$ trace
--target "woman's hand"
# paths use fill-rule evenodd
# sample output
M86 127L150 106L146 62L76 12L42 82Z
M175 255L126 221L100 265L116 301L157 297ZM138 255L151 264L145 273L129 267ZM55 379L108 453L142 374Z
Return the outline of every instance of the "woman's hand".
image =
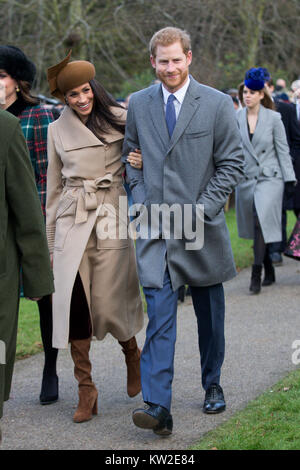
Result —
M140 149L135 149L135 150L130 152L128 158L127 157L128 164L129 162L131 166L137 169L142 169L143 164L142 159L142 155Z

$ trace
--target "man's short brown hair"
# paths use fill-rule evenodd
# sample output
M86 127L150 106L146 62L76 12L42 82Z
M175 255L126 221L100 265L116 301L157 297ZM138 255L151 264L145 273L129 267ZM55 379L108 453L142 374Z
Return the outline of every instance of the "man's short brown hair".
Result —
M162 29L155 33L151 39L149 44L150 54L155 58L156 54L157 45L168 46L176 42L180 42L182 46L183 51L186 55L191 49L191 40L189 34L185 31L178 28L172 27L167 27Z

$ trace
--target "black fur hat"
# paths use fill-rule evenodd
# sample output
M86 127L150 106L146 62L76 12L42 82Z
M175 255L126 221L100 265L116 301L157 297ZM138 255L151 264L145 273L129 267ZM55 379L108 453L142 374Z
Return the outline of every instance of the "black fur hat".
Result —
M36 67L26 56L20 49L14 46L5 45L0 47L0 68L6 71L13 79L27 81L32 86L36 73Z

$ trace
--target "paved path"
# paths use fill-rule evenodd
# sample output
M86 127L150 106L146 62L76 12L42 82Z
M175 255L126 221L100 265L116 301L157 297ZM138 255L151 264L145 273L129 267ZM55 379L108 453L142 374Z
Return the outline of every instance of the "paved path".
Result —
M111 450L138 449L153 450L186 449L195 442L206 432L216 427L262 392L271 388L274 383L296 368L291 361L293 340L300 339L300 262L284 258L284 265L276 269L277 284L263 289L260 295L254 296L248 293L250 269L243 270L236 278L225 285L227 306L226 327L227 349L222 374L222 382L227 402L227 411L217 416L207 416L201 412L204 395L201 385L197 343L196 322L189 297L178 309L178 336L175 361L175 373L173 389L173 404L174 432L170 438L161 438L154 435L152 431L140 430L133 425L131 419L131 411L142 404L141 395L131 399L127 397L125 387L126 373L123 355L118 344L112 337L108 337L102 342L92 342L93 378L100 392L100 414L90 422L79 424L71 422L77 400L77 391L69 351L60 351L58 366L60 382L60 401L50 406L40 406L38 399L43 361L42 353L16 363L11 399L5 404L4 415L1 424L3 431L2 449L98 449ZM139 343L143 344L145 329L138 336Z

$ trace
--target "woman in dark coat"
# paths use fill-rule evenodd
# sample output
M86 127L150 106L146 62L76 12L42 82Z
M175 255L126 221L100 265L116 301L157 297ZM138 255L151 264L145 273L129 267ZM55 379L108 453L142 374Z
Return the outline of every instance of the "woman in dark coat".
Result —
M0 343L1 347L0 364L0 419L3 413L3 402L9 399L16 348L16 343L20 285L20 270L22 267L22 281L25 296L35 300L52 293L54 289L48 249L46 239L44 222L35 183L33 172L24 138L18 120L10 114L0 110L0 218L1 222L0 229Z
M0 46L0 81L5 87L5 102L0 106L7 111L19 118L25 139L29 150L31 162L34 170L36 184L44 216L45 216L47 160L47 133L48 125L54 120L50 111L39 105L39 100L31 95L30 91L35 77L36 68L20 49L12 46ZM57 354L58 350L52 347L52 316L51 295L38 301L41 334L45 356L45 360L40 398L41 404L49 404L55 402L58 398L58 379L56 371Z

